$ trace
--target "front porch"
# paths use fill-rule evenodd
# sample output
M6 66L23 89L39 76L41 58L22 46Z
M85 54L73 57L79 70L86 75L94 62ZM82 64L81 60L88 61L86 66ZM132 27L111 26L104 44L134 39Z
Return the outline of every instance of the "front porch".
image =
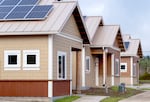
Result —
M103 87L107 86L108 87L112 86L117 85L120 83L120 80L119 73L117 77L116 74L120 72L119 70L120 69L116 70L115 69L115 68L117 65L119 69L119 66L120 65L119 62L120 62L118 58L117 61L115 57L116 55L115 50L114 50L110 48L92 48L91 51L92 49L92 54L95 58L95 70L96 86L99 87Z

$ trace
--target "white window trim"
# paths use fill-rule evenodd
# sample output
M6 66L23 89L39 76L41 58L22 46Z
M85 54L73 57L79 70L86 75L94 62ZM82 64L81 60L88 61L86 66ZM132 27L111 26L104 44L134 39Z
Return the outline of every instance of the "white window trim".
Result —
M120 71L123 72L127 72L127 63L121 63L120 66ZM123 69L125 70L121 69L121 65L125 65L125 69Z
M115 59L115 72L116 70L116 62L118 62L119 65L119 63L119 59ZM117 74L115 73L114 72L115 76L119 76L119 72ZM120 69L120 68L118 64L118 72Z
M40 51L38 50L23 50L23 70L40 70ZM28 65L27 62L27 55L36 55L36 64L34 65Z
M90 71L90 56L86 56L85 62L85 71L89 73ZM89 59L89 69L86 68L87 67L86 64L86 60Z
M67 53L62 51L58 51L57 54L57 79L61 80L65 80L67 76L66 77L67 73L66 75L67 71ZM58 57L64 55L65 57L65 77L64 78L60 78L59 75L59 61L58 63L59 59Z
M4 53L4 70L20 70L21 68L20 69L21 65L20 62L21 64L21 51L19 50L5 50ZM17 55L17 65L9 65L8 62L8 55Z

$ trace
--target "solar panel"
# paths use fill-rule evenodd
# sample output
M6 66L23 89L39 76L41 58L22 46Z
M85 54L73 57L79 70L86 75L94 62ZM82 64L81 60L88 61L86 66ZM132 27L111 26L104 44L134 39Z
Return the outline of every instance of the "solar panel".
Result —
M0 11L0 19L4 19L4 17L9 13L1 13Z
M13 7L0 7L0 19L2 19L11 11Z
M19 0L5 0L0 4L3 5L16 5L21 1Z
M12 10L11 13L5 18L8 19L19 19L17 18L23 19L28 12L34 7L32 6L16 6L14 10L13 8L13 12Z
M35 4L39 3L39 0L23 0L17 5L35 5Z
M1 4L3 0L0 0L0 4Z
M6 7L2 6L4 7L0 7L0 12L10 12L11 11L13 7L9 6L11 7L5 6Z
M47 18L47 16L51 10L53 6L51 5L43 5L45 6L41 5L43 6L35 6L32 10L27 16L26 18L30 18L33 19L38 18L36 19L40 18L38 19L44 19L46 16Z
M38 5L38 4L40 0L0 0L0 21L5 20L42 20L46 18L47 16L52 10L53 5Z

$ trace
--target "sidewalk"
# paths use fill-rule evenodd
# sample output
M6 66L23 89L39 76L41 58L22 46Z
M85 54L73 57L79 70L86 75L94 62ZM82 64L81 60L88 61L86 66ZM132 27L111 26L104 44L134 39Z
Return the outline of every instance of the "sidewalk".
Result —
M100 100L101 100L108 97L109 96L98 96L86 95L82 95L84 96L80 96L82 97L72 102L100 102Z
M146 91L146 92L133 96L123 100L119 101L120 102L150 102L150 91Z

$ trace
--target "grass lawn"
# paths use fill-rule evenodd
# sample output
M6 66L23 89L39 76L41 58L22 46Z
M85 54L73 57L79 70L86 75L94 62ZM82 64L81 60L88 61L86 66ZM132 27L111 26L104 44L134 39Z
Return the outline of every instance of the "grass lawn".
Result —
M54 102L71 102L81 97L79 96L67 96L69 97L65 97L60 99L55 100Z
M139 83L150 83L150 80L139 80Z
M88 90L82 92L85 94L91 95L95 95L108 96L111 96L101 101L102 102L118 102L118 101L131 96L138 94L144 91L132 89L130 88L126 88L126 92L124 93L122 93L118 92L118 87L112 87L108 89L108 93L105 93L105 89L101 88L92 88Z
M124 93L120 93L116 91L116 87L112 87L112 91L113 89L115 93L114 95L109 95L111 96L101 101L102 102L118 102L120 100L125 99L123 98L128 98L129 97L140 93L144 91L142 91L138 90L129 88L126 88L126 92ZM115 94L119 93L118 94L118 95Z

